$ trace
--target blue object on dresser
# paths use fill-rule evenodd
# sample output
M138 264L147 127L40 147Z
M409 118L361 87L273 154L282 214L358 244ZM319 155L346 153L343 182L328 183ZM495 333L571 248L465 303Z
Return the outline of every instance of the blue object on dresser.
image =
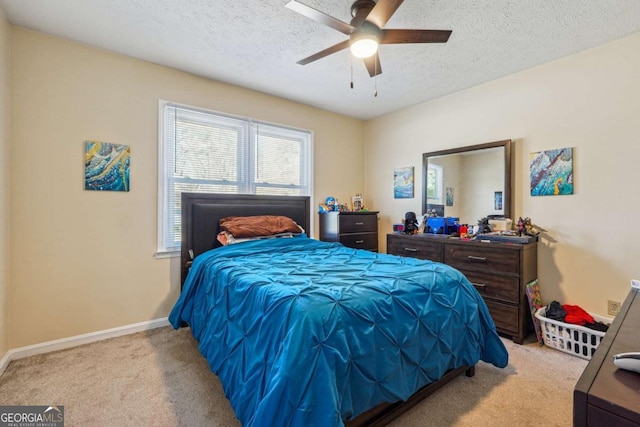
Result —
M425 233L438 234L450 234L458 231L458 226L457 222L459 221L459 217L428 217L425 229Z

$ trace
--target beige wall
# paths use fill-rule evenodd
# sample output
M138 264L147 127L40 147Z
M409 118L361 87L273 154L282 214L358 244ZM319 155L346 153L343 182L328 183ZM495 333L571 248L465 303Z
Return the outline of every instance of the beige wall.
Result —
M0 7L0 360L4 357L8 349L7 302L7 293L9 278L9 260L8 256L9 240L9 168L10 112L10 41L11 29L2 9Z
M421 153L431 151L504 139L515 139L515 216L528 216L547 231L540 237L538 270L543 300L547 303L554 299L563 303L578 304L588 311L606 315L607 299L622 301L629 291L629 278L640 278L640 226L636 223L640 210L640 198L636 187L640 149L639 137L640 97L640 33L624 39L368 122L365 128L365 190L374 209L381 211L381 248L385 247L385 232L391 230L391 224L409 210L420 211L420 189L414 199L394 200L392 186L393 168L413 165L416 169L416 183L421 183ZM529 187L529 153L561 147L574 147L575 194L567 196L531 197Z
M312 130L315 134L314 157L315 165L313 210L329 193L343 200L364 189L363 122L293 102L210 80L16 27L13 32L13 129L11 151L11 214L12 220L9 348L17 347L167 316L178 295L179 283L179 259L156 259L157 159L158 100L162 99ZM131 189L129 193L83 191L83 152L85 139L131 145Z

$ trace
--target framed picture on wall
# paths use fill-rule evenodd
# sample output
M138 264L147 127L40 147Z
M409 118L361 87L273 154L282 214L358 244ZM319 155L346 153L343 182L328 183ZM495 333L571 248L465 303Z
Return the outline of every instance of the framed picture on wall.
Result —
M96 141L85 141L85 190L106 191L117 191L128 192L130 189L129 179L130 175L130 146Z
M413 198L414 196L414 167L402 167L394 170L394 199Z
M530 153L530 182L531 196L558 195L569 195L573 194L573 152L571 147Z
M494 210L502 210L503 208L503 192L501 191L497 191L495 192L494 193Z

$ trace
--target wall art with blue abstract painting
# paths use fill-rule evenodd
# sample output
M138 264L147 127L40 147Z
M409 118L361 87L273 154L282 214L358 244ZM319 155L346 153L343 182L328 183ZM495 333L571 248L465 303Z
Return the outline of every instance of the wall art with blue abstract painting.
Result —
M414 198L414 167L405 167L403 168L399 168L394 170L394 199L409 198Z
M532 196L555 195L568 195L573 194L573 157L572 148L563 148L532 153L530 155L530 187Z
M115 144L95 141L85 141L85 190L120 191L128 192L130 188L129 182L130 174L130 147L126 145Z

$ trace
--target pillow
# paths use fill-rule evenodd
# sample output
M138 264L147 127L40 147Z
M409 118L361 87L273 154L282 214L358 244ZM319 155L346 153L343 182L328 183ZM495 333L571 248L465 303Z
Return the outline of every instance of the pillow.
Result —
M222 218L219 223L221 230L229 233L235 238L246 238L264 236L271 236L284 233L301 233L305 231L294 221L290 218L283 216L264 215L262 216L230 217Z
M226 231L221 231L217 236L217 240L224 246L243 242L250 241L267 239L288 237L289 238L298 237L304 235L303 233L282 233L274 235L268 236L260 236L245 238L236 238L230 233Z

